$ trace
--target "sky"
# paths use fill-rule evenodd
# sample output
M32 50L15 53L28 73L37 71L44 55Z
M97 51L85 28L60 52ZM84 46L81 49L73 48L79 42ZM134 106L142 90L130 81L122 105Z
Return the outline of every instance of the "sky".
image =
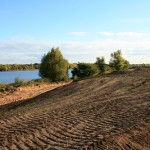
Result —
M38 63L41 61L42 56L55 47L59 47L64 57L71 63L84 62L95 62L97 57L105 57L107 63L109 62L111 53L120 49L121 49L123 57L133 64L146 63L150 63L150 0L0 0L0 64L15 64Z

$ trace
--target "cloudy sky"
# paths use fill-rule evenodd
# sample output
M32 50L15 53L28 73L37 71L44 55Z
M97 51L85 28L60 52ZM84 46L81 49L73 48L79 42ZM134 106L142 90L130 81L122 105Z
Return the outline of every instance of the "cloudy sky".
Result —
M40 62L42 56L46 53L53 47L59 47L65 58L69 60L69 62L94 62L97 57L105 56L107 62L109 62L111 52L121 49L124 57L131 63L150 63L150 0L0 0L0 64L27 63L33 63Z

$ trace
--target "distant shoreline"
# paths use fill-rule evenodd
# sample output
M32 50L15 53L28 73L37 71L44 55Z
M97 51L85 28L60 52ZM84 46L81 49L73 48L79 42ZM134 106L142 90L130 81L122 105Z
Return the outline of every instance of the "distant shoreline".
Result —
M29 69L27 70L12 70L0 71L1 72L11 72L24 71L31 71L40 70L38 69Z

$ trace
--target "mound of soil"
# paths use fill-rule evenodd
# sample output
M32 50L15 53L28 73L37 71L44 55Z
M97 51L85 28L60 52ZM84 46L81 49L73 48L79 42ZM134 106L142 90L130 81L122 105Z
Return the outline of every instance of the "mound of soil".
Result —
M30 99L9 104L0 107L0 149L30 150L32 149L51 150L60 149L69 150L74 149L91 150L95 149L104 150L106 149L111 150L149 150L150 148L150 69L145 69L137 70L124 73L98 76L75 82L57 88Z

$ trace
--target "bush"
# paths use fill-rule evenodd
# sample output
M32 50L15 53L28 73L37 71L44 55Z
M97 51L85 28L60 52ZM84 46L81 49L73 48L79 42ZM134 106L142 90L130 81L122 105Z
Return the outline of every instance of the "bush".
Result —
M14 90L14 88L12 84L8 84L2 83L0 85L0 92L3 92L10 91Z
M72 71L73 78L80 78L87 77L95 75L99 73L99 71L96 65L95 64L85 63L79 63L78 62L77 67L75 67Z
M6 90L6 85L4 84L0 84L0 92L5 92Z
M97 57L96 60L96 64L98 67L101 74L105 73L106 69L106 67L105 58L103 57L99 58L101 57Z
M28 81L27 83L26 81L21 79L18 77L16 78L15 79L14 85L18 87L20 86L24 86L27 85Z

